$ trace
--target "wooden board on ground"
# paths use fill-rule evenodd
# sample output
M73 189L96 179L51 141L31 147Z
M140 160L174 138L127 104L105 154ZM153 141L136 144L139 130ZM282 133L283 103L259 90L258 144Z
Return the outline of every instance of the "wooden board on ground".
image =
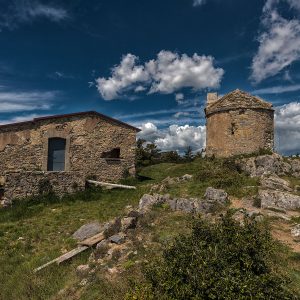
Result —
M96 244L105 239L104 232L102 232L98 234L89 238L78 243L80 245L86 246L90 247Z
M136 188L135 186L131 186L119 184L114 184L105 182L101 182L92 180L87 180L87 182L93 184L97 186L101 186L105 187L116 188L133 189L137 189Z
M60 264L65 261L84 251L90 247L87 246L78 246L78 247L74 249L69 252L64 254L53 260L35 269L34 272L37 272L54 263Z

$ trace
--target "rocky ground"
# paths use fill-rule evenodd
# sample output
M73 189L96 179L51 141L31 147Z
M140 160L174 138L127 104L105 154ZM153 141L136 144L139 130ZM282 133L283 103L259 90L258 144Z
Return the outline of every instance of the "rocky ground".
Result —
M228 209L232 209L234 216L242 225L245 217L253 218L258 222L267 222L271 227L273 236L288 246L296 253L300 253L300 160L282 157L275 154L256 157L242 158L227 162L209 161L203 160L184 165L169 164L152 166L143 174L156 179L138 184L137 191L106 191L101 203L87 203L83 206L76 203L49 207L50 213L57 217L49 217L44 226L54 223L58 226L74 220L75 211L81 211L77 229L72 225L65 233L64 238L56 246L61 248L61 254L73 249L62 244L66 240L71 240L74 249L76 243L102 232L105 238L83 256L59 266L55 266L34 276L35 282L51 273L74 269L75 277L71 276L58 291L52 293L51 299L122 299L132 282L142 277L141 269L155 256L160 254L164 246L179 234L187 233L193 216L200 215L213 221ZM107 220L106 216L102 221L96 221L94 212L97 208L102 213L116 201L115 196L119 197L119 214L112 213ZM296 279L300 277L300 265L293 260L291 269ZM67 206L72 210L67 216L64 211L58 221L59 212ZM18 243L27 244L27 238L24 233ZM40 296L34 297L30 296L29 299L39 299ZM29 224L34 224L34 220L28 219ZM31 249L36 252L39 244ZM46 245L50 251L52 243ZM106 204L102 201L108 196ZM138 197L136 202L130 198ZM8 226L13 226L10 219ZM295 278L295 285L300 284ZM126 204L121 210L122 203Z
M82 287L88 285L92 274L97 273L100 268L107 280L117 280L130 264L142 264L148 261L146 257L134 260L141 248L158 248L151 239L151 234L143 233L143 227L147 225L147 215L156 207L163 207L171 211L187 214L199 214L206 218L215 219L221 213L229 208L234 210L234 218L242 224L245 217L253 218L259 222L270 221L273 236L287 245L294 251L300 253L300 197L299 193L300 187L294 182L289 181L287 177L300 178L300 161L291 159L287 160L275 154L237 160L236 164L242 172L246 172L250 176L259 178L259 187L256 195L239 198L230 196L222 189L217 189L209 186L202 198L191 198L173 197L166 193L171 186L183 184L194 179L189 173L179 177L167 177L158 184L151 184L150 193L142 196L136 208L130 206L126 208L128 212L125 217L115 219L108 223L103 224L95 223L87 224L78 229L72 236L79 241L100 232L104 232L106 239L98 243L86 264L77 266L77 273ZM152 220L151 226L155 226L158 220ZM246 185L245 189L253 187Z

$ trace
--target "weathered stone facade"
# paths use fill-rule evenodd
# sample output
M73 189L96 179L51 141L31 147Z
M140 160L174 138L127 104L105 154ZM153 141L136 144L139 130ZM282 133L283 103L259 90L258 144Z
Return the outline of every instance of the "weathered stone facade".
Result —
M48 179L55 192L62 194L66 192L72 192L85 186L85 180L89 177L96 180L114 182L122 178L124 172L135 173L135 148L137 128L95 112L86 112L66 115L38 118L31 121L0 126L0 177L4 184L2 188L2 197L19 198L38 193L43 180ZM53 138L60 138L65 142L64 171L49 171L49 141ZM108 155L112 150L116 152L117 156Z
M218 99L217 94L209 94L207 104L205 111L207 121L206 150L207 156L226 157L235 155L253 153L263 149L273 150L274 144L274 111L271 104L240 90L236 90Z

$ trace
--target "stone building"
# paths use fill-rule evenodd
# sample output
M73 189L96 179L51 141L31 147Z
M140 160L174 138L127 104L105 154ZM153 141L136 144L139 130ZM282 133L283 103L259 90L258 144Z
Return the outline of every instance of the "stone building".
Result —
M272 104L240 90L236 90L220 98L216 93L209 93L207 97L207 104L205 109L205 113L207 122L206 151L206 156L227 157L242 154L247 154L256 152L262 149L269 149L273 151L274 143L274 111Z
M135 155L136 133L140 130L130 125L96 112L91 111L64 115L60 115L38 118L24 122L4 125L0 125L0 199L9 199L20 198L39 193L51 187L56 193L61 194L68 192L72 192L85 187L87 177L102 181L114 182L122 178L125 173L135 174Z

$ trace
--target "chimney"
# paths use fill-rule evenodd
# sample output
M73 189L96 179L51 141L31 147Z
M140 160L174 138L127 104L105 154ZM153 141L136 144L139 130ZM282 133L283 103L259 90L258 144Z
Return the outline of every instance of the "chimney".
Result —
M217 101L218 101L218 94L216 93L208 93L207 96L207 106L211 105Z

